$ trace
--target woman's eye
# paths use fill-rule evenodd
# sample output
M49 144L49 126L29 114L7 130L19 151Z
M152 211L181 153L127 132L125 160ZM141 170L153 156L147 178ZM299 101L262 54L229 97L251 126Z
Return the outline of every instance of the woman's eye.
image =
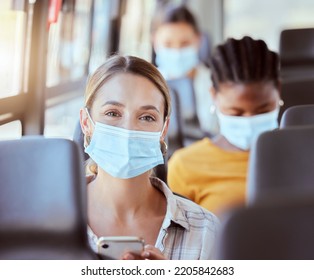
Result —
M153 117L149 116L144 116L139 119L150 122L155 121L155 119Z
M111 111L109 112L108 112L104 115L111 117L117 117L120 115L116 112Z
M267 110L263 110L261 111L260 111L256 114L264 114L270 112Z
M272 111L268 108L263 108L265 109L261 109L255 112L257 116L259 114L264 114L269 112Z

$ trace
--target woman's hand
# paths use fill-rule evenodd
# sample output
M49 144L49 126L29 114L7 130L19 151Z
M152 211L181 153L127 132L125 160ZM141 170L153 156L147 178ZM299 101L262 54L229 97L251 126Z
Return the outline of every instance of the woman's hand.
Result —
M141 255L139 255L129 252L123 255L122 259L125 260L166 260L166 259L159 249L158 249L151 245L145 245L144 250Z

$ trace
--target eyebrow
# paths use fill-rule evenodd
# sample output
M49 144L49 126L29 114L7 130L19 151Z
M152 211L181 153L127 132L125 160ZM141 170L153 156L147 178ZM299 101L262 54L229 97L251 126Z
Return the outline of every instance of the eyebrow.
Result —
M257 107L256 109L261 109L269 106L270 105L269 101L268 103L265 103Z
M112 105L120 107L125 107L125 105L123 105L123 104L116 101L111 101L111 100L106 102L101 106L103 107L107 105Z
M121 103L116 101L113 101L111 100L106 102L101 106L103 107L107 105L112 105L120 107L124 107L126 106ZM140 109L145 110L153 110L158 112L159 114L160 112L155 106L151 105L143 105L145 106L141 106Z
M262 109L269 106L271 104L269 103L265 103L261 105L254 109ZM230 107L230 110L243 110L241 108L237 107Z
M140 107L140 108L144 110L154 110L158 112L159 114L160 112L155 106L151 105L145 105Z

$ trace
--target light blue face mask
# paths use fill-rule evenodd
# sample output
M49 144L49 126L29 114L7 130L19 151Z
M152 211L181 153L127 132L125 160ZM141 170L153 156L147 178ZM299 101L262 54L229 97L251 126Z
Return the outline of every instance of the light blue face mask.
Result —
M98 166L113 177L124 179L135 177L142 174L160 164L164 164L164 161L160 146L160 139L162 132L150 132L129 130L96 122L94 131L89 145L85 148L85 152L96 162ZM92 123L94 124L90 117L89 117Z
M198 65L199 61L198 51L197 48L190 46L192 47L187 47L178 49L172 48L158 48L156 51L156 63L160 71L163 75L165 79L173 79L185 77L192 69Z
M269 112L248 117L236 116L231 116L223 114L217 110L217 114L219 121L220 128L220 132L230 143L239 148L245 150L249 150L258 137L261 133L275 129L278 127L278 121L277 121L279 110L278 108L270 112Z

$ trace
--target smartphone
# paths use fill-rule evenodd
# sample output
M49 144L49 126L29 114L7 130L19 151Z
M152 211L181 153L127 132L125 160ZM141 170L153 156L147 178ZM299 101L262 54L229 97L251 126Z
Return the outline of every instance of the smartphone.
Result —
M145 243L143 239L138 237L132 236L113 236L109 237L101 237L99 238L97 243L98 253L101 257L108 259L121 259L123 255L127 252L131 252L140 255L144 249L144 247Z

